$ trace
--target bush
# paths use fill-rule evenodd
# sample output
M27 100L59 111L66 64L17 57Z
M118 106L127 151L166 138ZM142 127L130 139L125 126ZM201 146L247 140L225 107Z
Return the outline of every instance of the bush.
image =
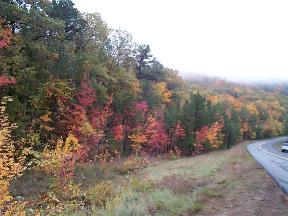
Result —
M142 181L134 177L133 177L130 182L130 185L133 190L137 192L147 192L152 190L153 189L153 185L149 182L145 181Z
M125 175L136 170L147 166L149 163L147 159L140 157L139 157L132 156L126 159L122 164L118 165L116 165L113 169L115 173L117 173L121 175Z
M180 158L182 153L180 149L176 147L174 148L176 149L171 150L173 149L169 150L169 152L165 155L165 159L166 158L169 160L173 160L178 159Z
M110 216L143 216L150 215L148 204L146 200L141 194L133 192L130 190L126 188L126 190L123 190L120 195L116 197L108 203L107 202L106 208L99 211L96 211L97 215Z
M103 181L103 182L95 186L95 187L88 191L87 196L95 206L101 207L105 207L107 202L111 201L116 195L116 191L111 181Z
M199 202L197 202L190 194L189 196L176 194L169 190L157 190L150 194L150 202L153 206L153 210L157 213L166 213L169 215L173 215L190 211L194 212L197 211L201 210L201 206Z

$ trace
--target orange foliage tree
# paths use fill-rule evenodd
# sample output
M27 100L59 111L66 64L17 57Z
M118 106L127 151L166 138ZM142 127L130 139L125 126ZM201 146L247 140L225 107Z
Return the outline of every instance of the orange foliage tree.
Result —
M4 26L4 20L2 19L0 19L0 49L3 48L7 47L11 43L13 35L12 32L11 28Z
M222 119L221 121L216 121L209 129L207 133L207 139L209 142L212 148L215 149L219 148L223 143L224 135L222 133L223 123Z
M197 131L196 132L196 139L195 148L196 152L198 152L199 154L199 152L204 150L205 148L205 146L204 146L207 140L207 136L209 129L209 127L207 126L205 126L203 127Z

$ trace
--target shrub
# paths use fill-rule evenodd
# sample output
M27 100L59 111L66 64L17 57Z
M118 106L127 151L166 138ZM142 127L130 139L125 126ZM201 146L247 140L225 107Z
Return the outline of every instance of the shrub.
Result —
M148 203L147 201L141 194L133 192L130 190L126 188L116 197L112 200L107 203L106 208L100 209L102 210L98 211L96 215L111 216L143 216L150 215Z
M152 190L153 186L150 182L144 181L141 180L134 177L130 180L130 183L131 189L137 192L147 192Z
M169 190L156 190L150 194L150 202L152 205L155 212L166 213L173 215L188 211L194 211L195 200L190 194L189 196L176 194ZM197 202L197 210L199 206Z
M180 149L177 147L176 147L172 150L173 149L169 150L169 151L166 155L167 159L171 160L178 159L180 158L182 153Z
M45 149L41 156L42 161L40 163L39 168L44 171L48 173L52 174L56 177L58 181L56 187L59 187L64 190L69 189L68 186L74 175L75 167L75 152L81 147L78 142L77 138L70 132L68 136L65 141L65 142L61 139L58 140L56 148L54 151L48 150L50 149Z
M140 157L130 156L130 157L126 159L123 163L119 165L115 165L113 169L114 169L115 172L121 175L125 175L136 170L147 166L149 162L148 160L142 157Z
M94 188L90 189L88 193L87 192L87 197L91 200L93 205L100 207L105 207L107 202L112 200L116 195L116 191L111 181L103 181L103 182L95 186Z

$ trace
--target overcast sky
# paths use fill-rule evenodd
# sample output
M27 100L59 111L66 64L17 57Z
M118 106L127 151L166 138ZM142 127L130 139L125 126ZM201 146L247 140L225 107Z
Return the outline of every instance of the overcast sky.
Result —
M288 80L288 1L272 0L268 1L264 0L147 0L143 1L137 0L74 0L77 8L83 12L99 12L108 25L114 28L121 28L131 33L135 42L150 44L153 53L164 65L178 70L183 74L208 74L232 80L249 81L255 81Z

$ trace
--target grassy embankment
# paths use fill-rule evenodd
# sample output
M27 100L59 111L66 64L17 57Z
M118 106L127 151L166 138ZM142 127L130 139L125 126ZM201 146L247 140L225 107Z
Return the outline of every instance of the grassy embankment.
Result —
M276 185L272 180L256 163L246 151L246 144L242 143L229 150L218 151L195 157L166 161L154 161L145 168L135 169L139 168L130 164L112 165L107 164L102 166L94 165L79 167L75 178L76 182L81 183L82 190L85 195L85 202L81 205L68 205L61 214L56 209L47 211L52 215L98 215L177 215L214 215L218 214L231 215L288 215L287 203L287 197ZM34 182L30 185L31 176L26 175L22 179L25 185L17 183L18 190L13 193L19 194L28 200L47 192L54 179L44 178L39 175L38 181L33 173Z

